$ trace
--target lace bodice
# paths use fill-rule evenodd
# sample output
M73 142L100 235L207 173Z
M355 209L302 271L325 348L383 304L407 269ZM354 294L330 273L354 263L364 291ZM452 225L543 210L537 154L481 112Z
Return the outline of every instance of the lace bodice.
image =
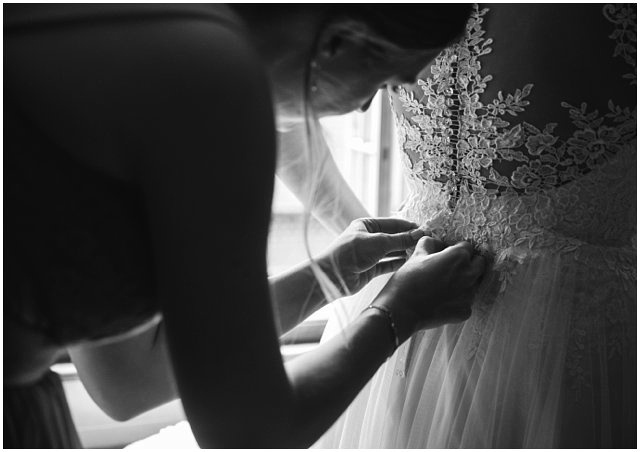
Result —
M484 278L492 284L474 305L474 316L468 321L475 333L467 351L469 360L487 353L487 330L512 338L508 326L492 325L495 305L509 313L507 291L521 284L523 273L552 289L560 272L575 282L553 288L561 294L562 304L570 309L569 345L566 364L576 395L590 382L589 348L610 357L628 348L635 337L636 236L636 98L625 98L622 106L610 99L604 112L582 102L575 104L553 97L565 117L565 122L536 124L519 119L531 110L544 119L547 111L530 100L536 90L550 87L525 82L511 93L487 89L497 81L483 70L483 59L492 52L493 38L487 37L482 25L489 10L475 6L462 41L444 50L430 67L430 76L421 79L413 90L400 87L395 98L396 122L412 192L400 214L424 226L446 243L468 240L491 261L495 277ZM620 86L636 85L636 5L604 5L601 19L610 22L609 41L602 35L602 44L610 43L611 59L624 61L627 70L619 74ZM530 322L540 322L538 332L527 339L532 350L553 339L546 336L543 319L529 312ZM554 267L531 273L539 256L557 260ZM396 375L405 376L408 347L400 353ZM494 98L487 95L491 91L498 93ZM596 70L612 70L601 65Z
M494 82L491 74L483 73L482 58L492 52L492 38L486 38L483 23L487 10L476 6L467 26L466 36L458 43L443 51L431 67L431 77L418 81L419 91L400 88L397 100L402 106L403 113L396 116L400 139L412 186L412 195L404 207L405 215L427 226L446 241L472 240L482 253L499 258L508 248L525 246L529 249L549 248L573 250L584 244L611 247L635 245L636 115L635 99L620 106L610 100L607 111L599 111L584 102L577 106L557 99L566 112L566 120L573 128L572 135L563 137L556 131L557 123L535 124L518 120L519 115L532 107L529 98L536 87L527 82L510 94L500 91L494 99L483 99L487 86ZM630 84L636 84L636 11L633 4L604 6L603 15L611 24L611 57L624 59L630 71L619 75Z

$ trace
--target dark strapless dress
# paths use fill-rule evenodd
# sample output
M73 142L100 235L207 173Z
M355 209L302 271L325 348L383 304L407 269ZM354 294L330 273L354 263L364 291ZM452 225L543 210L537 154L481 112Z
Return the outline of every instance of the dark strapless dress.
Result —
M5 78L4 129L4 320L44 335L54 345L61 348L80 343L115 336L152 320L160 315L155 289L151 243L141 191L135 182L119 180L97 169L90 168L59 147L22 109L20 99L13 96L11 79ZM74 29L81 40L83 32L95 23L135 25L141 21L209 20L215 25L237 25L237 21L224 5L32 5L8 4L3 6L5 49L13 43L12 38L29 34L42 37L44 45L48 33L61 29ZM49 372L35 383L21 386L4 385L4 447L18 448L81 447L71 419L60 380L55 373ZM68 70L81 70L81 63ZM5 351L13 344L5 342Z

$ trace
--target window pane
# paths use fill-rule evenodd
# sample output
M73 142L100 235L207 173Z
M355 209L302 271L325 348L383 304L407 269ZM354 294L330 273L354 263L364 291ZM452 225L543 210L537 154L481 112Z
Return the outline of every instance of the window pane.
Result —
M380 121L381 101L386 101L386 97L378 94L374 99L366 113L352 113L347 115L324 118L321 121L326 139L338 166L349 185L371 215L377 215L378 189L378 172L380 141Z
M301 262L307 260L307 254L305 249L303 232L304 218L303 206L284 184L276 178L272 211L272 219L268 245L268 270L270 275L276 275ZM335 237L333 233L324 228L319 222L311 217L308 237L311 250L319 251L327 247Z
M366 113L353 113L337 117L323 118L321 122L324 134L338 167L348 183L370 214L377 215L377 210L379 181L380 127L381 102L387 102L386 95L377 95ZM303 235L303 206L291 192L276 178L272 211L272 220L268 248L268 268L271 275L277 274L307 259ZM311 218L308 237L311 250L317 252L327 247L335 237L333 233L327 230L316 220ZM325 308L314 314L311 319L326 319L329 313Z

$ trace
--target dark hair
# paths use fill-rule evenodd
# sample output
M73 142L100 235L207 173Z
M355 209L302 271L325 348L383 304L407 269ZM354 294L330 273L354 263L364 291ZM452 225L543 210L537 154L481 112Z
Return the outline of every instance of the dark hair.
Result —
M445 46L461 35L472 10L471 4L334 4L328 5L327 20L343 17L364 23L382 38L402 48L410 50L431 49Z
M401 48L411 50L432 49L445 46L461 35L472 10L472 4L336 4L231 4L230 6L246 18L250 18L254 24L263 21L280 22L282 27L288 27L297 14L303 13L316 15L320 22L328 23L342 19L352 20L366 25L381 38Z

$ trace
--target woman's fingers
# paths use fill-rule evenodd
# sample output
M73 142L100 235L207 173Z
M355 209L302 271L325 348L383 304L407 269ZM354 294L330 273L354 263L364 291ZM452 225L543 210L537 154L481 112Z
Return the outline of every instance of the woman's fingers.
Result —
M428 236L423 236L416 245L416 248L423 250L427 252L427 254L433 254L441 251L446 248L446 244L441 241Z
M478 255L474 255L471 260L470 267L471 277L474 278L474 283L477 283L481 278L485 272L486 264L484 257Z
M385 255L392 252L404 251L415 246L419 239L424 236L424 232L420 229L414 229L409 231L399 233L391 234L382 233L377 235L380 241L381 251Z
M473 245L469 242L465 241L461 241L451 246L447 249L447 252L452 252L454 253L460 251L458 250L463 250L467 252L470 258L473 255L474 251Z
M393 259L386 259L380 262L374 266L371 270L372 274L371 279L384 274L394 272L398 270L406 262L406 258L397 258Z
M486 264L483 256L474 253L474 248L472 244L463 240L447 248L444 252L450 255L450 258L455 259L451 262L456 262L460 271L461 283L466 287L474 286L481 278L484 273Z
M456 309L461 308L469 308L472 304L475 293L475 289L470 287L465 289L451 300L447 304L448 308Z
M359 220L366 228L369 233L379 233L394 234L404 232L418 228L418 225L412 222L406 220L395 218L364 218Z

